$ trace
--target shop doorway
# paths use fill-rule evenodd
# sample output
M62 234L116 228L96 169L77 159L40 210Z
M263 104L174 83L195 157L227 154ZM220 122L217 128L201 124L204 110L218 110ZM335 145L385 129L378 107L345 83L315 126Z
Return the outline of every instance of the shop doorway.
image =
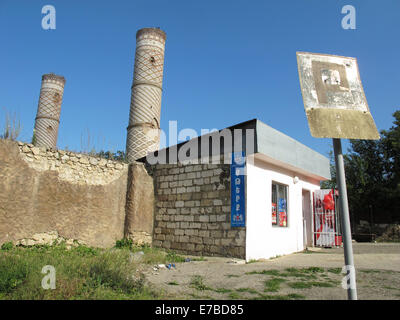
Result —
M302 203L303 225L303 242L304 248L311 247L313 246L312 232L313 228L312 223L312 203L311 192L308 190L304 190L303 188L302 193Z

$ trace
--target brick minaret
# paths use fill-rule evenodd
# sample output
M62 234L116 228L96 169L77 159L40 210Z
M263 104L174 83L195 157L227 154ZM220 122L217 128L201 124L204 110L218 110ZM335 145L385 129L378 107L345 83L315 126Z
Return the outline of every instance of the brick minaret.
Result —
M37 115L35 119L35 136L34 145L41 147L56 148L57 142L61 107L65 82L65 78L61 76L50 73L42 76L42 82L38 106Z
M131 98L129 124L127 131L126 153L128 161L131 162L139 158L146 156L148 152L154 151L159 148L161 103L165 44L166 36L165 32L157 28L145 28L139 30L136 35L136 47L134 71L133 81L131 93Z

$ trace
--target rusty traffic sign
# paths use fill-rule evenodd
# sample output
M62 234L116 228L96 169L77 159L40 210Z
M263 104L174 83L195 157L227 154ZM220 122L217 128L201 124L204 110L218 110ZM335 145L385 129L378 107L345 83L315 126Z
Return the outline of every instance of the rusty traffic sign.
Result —
M310 130L312 136L320 138L338 138L375 140L380 138L379 134L369 109L360 78L356 58L337 56L333 55L309 53L305 52L297 52L298 71L305 110L307 117Z

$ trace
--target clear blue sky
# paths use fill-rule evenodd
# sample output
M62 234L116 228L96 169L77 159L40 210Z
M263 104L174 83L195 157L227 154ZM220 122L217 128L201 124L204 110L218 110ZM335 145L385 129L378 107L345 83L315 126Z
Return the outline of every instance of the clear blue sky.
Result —
M222 128L251 119L257 118L325 155L331 148L331 140L311 138L304 110L297 71L296 50L356 57L370 109L379 130L392 126L392 113L400 107L400 44L399 40L400 20L400 1L337 0L235 1L179 1L173 0L133 1L0 0L0 128L4 127L4 108L19 115L23 128L20 140L30 141L36 113L42 74L52 72L63 75L66 79L58 142L58 147L78 151L82 149L81 136L85 140L89 131L95 149L125 150L134 59L136 30L145 27L159 27L167 33L161 123L161 129L168 130L168 120L178 120L178 129L193 128L200 134L200 129ZM56 30L41 29L42 7L48 3L56 7ZM356 30L345 30L341 28L342 6L352 4L356 9Z

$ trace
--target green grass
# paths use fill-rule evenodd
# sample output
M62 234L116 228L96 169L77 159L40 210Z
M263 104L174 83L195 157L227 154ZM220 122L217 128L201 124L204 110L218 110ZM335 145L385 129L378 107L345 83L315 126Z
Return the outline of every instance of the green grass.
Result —
M302 269L294 268L287 268L286 267L285 272L281 272L280 276L283 277L294 277L306 279L315 279L317 278L317 274L321 274L325 272L325 270L321 268L317 267L309 267L307 268L300 268Z
M295 300L299 299L303 299L307 298L303 295L295 293L290 293L292 294L288 294L287 297L289 297L291 299L295 299Z
M247 262L246 263L246 264L250 264L260 262L256 259L252 259Z
M182 261L182 257L170 251L164 251L160 249L154 249L147 246L139 247L132 246L130 242L120 240L114 249L101 249L82 246L73 247L69 250L66 249L65 243L55 246L16 247L9 244L3 244L0 253L0 299L25 299L30 300L63 299L93 299L97 300L118 299L162 299L164 294L149 289L144 282L144 277L140 270L146 264L177 262ZM42 288L41 283L44 276L41 271L45 265L55 266L56 274L56 289L46 290ZM140 251L144 251L140 261L132 261L131 254Z
M312 287L335 287L335 285L329 282L313 281L305 282L307 281L298 281L296 282L292 282L288 283L288 286L295 289L308 289Z
M213 290L214 292L221 293L228 293L232 292L232 290L224 288L217 288Z
M191 287L196 289L200 291L209 290L213 290L212 288L206 285L205 285L203 281L204 281L202 276L198 275L194 275L191 280L190 285Z
M194 258L191 258L191 261L207 261L207 259L202 256ZM184 259L185 261L185 258Z
M264 282L265 286L264 292L278 292L280 288L280 285L281 283L286 281L286 279L278 278L273 278Z
M149 264L164 264L184 262L185 258L172 251L166 251L162 249L158 248L153 248L149 246L139 246L141 247L122 248L134 253L141 251L144 253L140 260L140 263Z
M229 294L229 298L235 300L241 299L241 297L237 292L233 292Z
M267 275L278 276L280 275L280 271L279 270L271 269L273 270L269 270L255 271L247 272L244 274L248 275L259 274Z
M314 287L327 287L325 288L331 287L335 287L335 285L333 283L329 282L316 281L312 281L311 284Z
M257 271L253 271L245 273L247 275L259 274L276 276L285 277L296 277L310 279L315 279L317 278L317 274L321 274L325 272L326 271L322 268L316 267L310 267L306 268L300 268L302 269L294 268L287 268L283 271L276 270L276 269Z
M307 282L299 281L295 282L292 282L288 283L288 286L294 289L304 289L311 288L312 286L312 284Z
M336 274L340 274L342 270L341 268L330 268L326 270L328 271L328 272Z

